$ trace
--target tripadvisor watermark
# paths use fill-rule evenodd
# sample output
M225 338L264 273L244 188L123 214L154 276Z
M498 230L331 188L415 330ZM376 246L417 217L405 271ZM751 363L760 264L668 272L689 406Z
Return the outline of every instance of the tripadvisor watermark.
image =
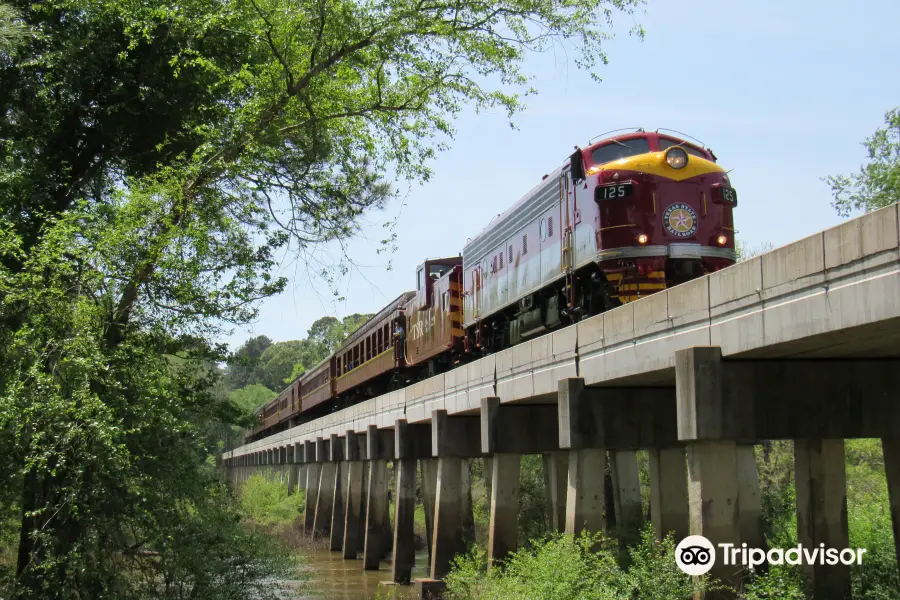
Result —
M692 535L685 538L676 546L675 555L676 563L681 570L690 575L704 575L718 562L726 566L742 566L752 570L763 564L774 565L857 565L862 563L866 549L837 548L826 548L824 544L811 548L805 547L801 544L787 549L775 548L767 550L749 547L745 542L739 545L728 543L721 543L715 546L703 536Z

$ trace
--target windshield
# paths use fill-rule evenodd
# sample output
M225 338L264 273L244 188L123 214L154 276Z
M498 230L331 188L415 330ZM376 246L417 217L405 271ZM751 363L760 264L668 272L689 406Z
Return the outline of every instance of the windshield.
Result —
M596 148L592 151L592 159L594 164L601 164L620 159L636 155L650 152L648 140L645 138L635 138L630 140L611 142Z

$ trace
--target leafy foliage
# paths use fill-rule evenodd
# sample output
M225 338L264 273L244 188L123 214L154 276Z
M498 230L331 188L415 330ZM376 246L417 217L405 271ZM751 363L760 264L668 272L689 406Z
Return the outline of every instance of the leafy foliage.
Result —
M798 567L779 565L769 566L768 572L755 574L744 590L741 600L807 600L807 594L805 590L806 582Z
M852 210L872 211L900 201L900 106L886 112L884 119L885 126L876 130L874 134L863 142L868 154L868 163L862 166L857 174L828 176L823 179L831 188L834 198L832 205L841 216L849 216Z
M277 395L275 392L261 384L251 384L247 386L230 392L229 395L232 402L241 409L247 413L251 413L257 408L274 399Z
M259 362L263 352L271 346L272 342L267 336L261 335L249 339L236 350L228 359L228 364L224 379L227 386L233 390L260 383L259 368Z
M280 482L260 474L255 474L241 484L240 491L240 508L253 522L265 526L289 526L294 523L303 510L305 496L302 489L293 494L288 494L287 486Z
M848 521L851 548L867 548L861 565L851 566L853 597L878 598L894 598L899 584L882 450L879 440L859 439L845 441ZM783 441L766 443L757 449L757 464L759 469L762 507L767 541L771 547L785 548L797 545L796 522L793 442ZM804 579L796 569L772 567L767 575L756 577L746 592L748 600L771 598L808 598Z
M694 586L690 578L677 569L674 558L674 541L670 536L659 543L649 528L643 532L640 544L631 550L631 567L627 570L621 569L617 561L617 544L596 534L585 533L577 537L558 535L534 543L531 547L511 555L502 567L486 574L484 551L476 547L468 554L457 557L452 572L445 578L449 597L454 600L499 600L503 599L552 600L563 598L598 600L628 598L647 598L651 600L685 600L693 596ZM700 588L706 585L705 579L700 581Z
M27 29L20 24L18 12L8 5L0 3L0 59L4 53L8 53L12 50L27 37L28 33Z
M452 119L464 109L501 109L511 116L523 108L521 94L531 92L520 66L525 53L561 44L588 70L605 61L602 45L614 12L630 13L639 0L523 0L435 2L386 1L228 0L135 3L106 0L12 1L31 33L10 55L0 52L0 479L1 514L20 514L16 570L6 575L3 596L19 598L259 597L263 579L280 571L258 538L246 537L211 468L225 426L239 423L246 413L221 391L213 364L225 359L225 349L212 341L232 325L249 323L256 316L260 300L284 290L286 280L274 276L277 254L291 248L328 279L329 268L314 266L316 245L352 236L362 213L382 206L393 193L385 178L427 179L430 160L453 133ZM273 349L271 389L276 389L298 361ZM262 358L269 349L262 339L246 356Z

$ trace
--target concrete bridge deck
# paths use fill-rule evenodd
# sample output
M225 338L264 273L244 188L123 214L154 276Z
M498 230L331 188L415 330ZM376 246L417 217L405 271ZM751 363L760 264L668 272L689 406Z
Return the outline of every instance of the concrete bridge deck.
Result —
M894 435L900 436L900 412L894 406L900 379L900 221L895 204L702 278L647 297L435 377L225 453L222 457L238 480L256 465L352 462L329 446L340 447L357 461L437 459L435 467L448 477L441 460L541 452L548 456L570 450L560 463L544 462L568 470L567 515L572 530L602 527L602 509L573 506L604 470L607 450L618 479L628 479L632 467L628 453L636 448L655 448L655 525L683 534L703 532L707 537L739 543L742 517L735 507L727 515L693 514L685 501L737 500L737 488L756 473L744 476L747 444L777 438L798 440L798 470L805 455L807 479L798 478L798 510L823 521L821 528L801 533L801 539L835 545L843 537L821 533L842 517L825 500L802 495L827 479L842 490L843 459L837 467L822 456L835 458L848 437L883 437L893 502L900 512L900 465L893 464ZM813 573L818 598L847 598L850 577L839 569ZM434 565L441 529L434 529L431 577L440 578L447 566ZM662 514L673 514L677 526L665 527ZM744 540L760 535L744 528ZM438 528L439 506L435 504L433 519ZM736 582L733 572L716 574ZM843 527L832 528L846 533L845 500ZM460 485L458 472L448 485ZM509 548L493 548L501 557Z

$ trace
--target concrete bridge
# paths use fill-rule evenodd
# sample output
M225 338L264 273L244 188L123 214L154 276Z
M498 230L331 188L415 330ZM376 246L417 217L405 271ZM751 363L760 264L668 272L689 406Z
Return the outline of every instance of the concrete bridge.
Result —
M607 533L631 540L642 519L636 449L649 450L651 520L657 532L675 532L676 542L688 534L703 535L713 542L764 547L754 444L774 439L795 440L798 540L806 547L848 548L844 438L882 438L896 540L900 540L900 230L896 204L710 275L653 295L422 382L230 451L222 456L234 485L261 469L276 470L292 489L300 483L307 491L306 527L352 559L362 554L364 569L374 569L392 547L392 581L408 584L413 560L413 522L417 461L422 468L430 550L430 579L417 581L423 592L447 574L452 556L463 549L465 525L472 511L467 505L468 461L484 456L491 500L489 559L494 562L516 548L520 457L542 453L553 531L606 530L605 514L615 512L615 527ZM849 566L807 567L817 600L850 598ZM712 574L740 587L742 572L718 562ZM389 524L387 461L395 461L393 530ZM605 508L604 475L608 460L613 482L612 506Z

